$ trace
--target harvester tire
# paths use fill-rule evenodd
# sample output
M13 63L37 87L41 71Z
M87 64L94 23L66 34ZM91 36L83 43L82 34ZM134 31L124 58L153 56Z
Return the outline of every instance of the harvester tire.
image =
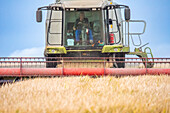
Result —
M114 60L119 61L125 61L125 54L116 54L115 57L121 57L117 59ZM125 62L124 62L119 63L118 61L117 66L118 67L115 67L115 65L112 66L116 68L125 68ZM122 59L121 60L121 58L122 58Z
M47 62L46 64L46 68L56 68L57 66L57 62ZM55 59L46 59L46 61L55 61Z
M3 77L0 77L0 80L3 80Z

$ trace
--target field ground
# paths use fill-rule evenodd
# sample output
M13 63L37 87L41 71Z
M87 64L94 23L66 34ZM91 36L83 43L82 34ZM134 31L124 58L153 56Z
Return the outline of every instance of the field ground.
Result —
M9 84L3 85L0 89L0 113L32 113L36 112L43 113L59 113L57 112L66 113L89 113L87 112L94 113L170 113L170 77L162 75L164 76L150 76L120 77L122 78L108 77L95 78L85 77L74 77L52 78L38 78L15 83L13 84Z

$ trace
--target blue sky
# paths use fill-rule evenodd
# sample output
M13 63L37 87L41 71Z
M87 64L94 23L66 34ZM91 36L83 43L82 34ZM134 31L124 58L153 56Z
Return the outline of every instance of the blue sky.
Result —
M0 56L43 56L43 50L45 46L45 13L42 14L44 14L42 23L36 23L35 19L36 15L35 14L38 7L42 6L47 5L55 1L55 0L19 0L1 0L0 3L1 4L0 11L0 47ZM134 19L145 20L147 23L147 28L145 33L142 37L143 43L145 43L150 42L149 46L152 50L155 57L170 57L170 22L170 11L169 9L170 5L170 1L168 0L115 0L119 3L128 5L131 9L131 19L136 20Z

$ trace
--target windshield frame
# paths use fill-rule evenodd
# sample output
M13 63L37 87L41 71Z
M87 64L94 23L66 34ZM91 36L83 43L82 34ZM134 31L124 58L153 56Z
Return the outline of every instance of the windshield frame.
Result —
M77 10L73 9L75 10L67 9L64 11L64 26L63 30L64 28L63 33L64 33L63 36L63 43L64 47L69 48L86 48L84 47L90 48L93 46L91 45L83 45L75 46L77 45L71 46L67 46L67 44L65 44L65 40L67 39L66 34L66 30L65 32L66 28L66 17L67 19L66 15L66 11L70 12L74 12L77 11L79 13L82 11L87 13L87 11L100 11L101 15L100 13L102 19L100 21L102 22L101 25L102 30L101 28L102 31L101 35L101 39L104 43L104 45L102 46L96 46L92 48L100 47L99 48L104 46L105 44L105 32L104 28L105 30L104 16L103 17L104 13L103 15L104 11L102 10L100 9L102 8L96 8L96 10L92 9L93 8L89 8L87 9L75 9Z

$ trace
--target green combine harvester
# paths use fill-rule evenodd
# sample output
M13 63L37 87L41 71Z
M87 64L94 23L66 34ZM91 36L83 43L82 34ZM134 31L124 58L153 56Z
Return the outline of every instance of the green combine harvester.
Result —
M51 4L48 6L40 7L36 12L36 18L37 22L42 22L42 11L47 9L46 28L46 36L45 40L46 44L44 54L45 57L0 57L0 85L6 83L12 83L19 80L19 81L24 79L38 77L47 77L70 76L117 76L156 75L170 75L170 61L169 63L170 58L153 58L153 56L150 47L145 47L148 43L142 45L141 35L144 34L146 26L146 22L142 20L130 20L130 8L127 6L118 4L110 0L61 0L57 0L56 3ZM142 28L141 32L136 32L138 29ZM130 31L135 29L135 32ZM131 57L132 55L138 57Z
M96 1L90 0L57 0L56 3L46 6L38 8L37 13L37 22L42 22L42 10L47 10L46 27L46 45L44 53L44 56L47 57L46 61L53 61L57 60L52 58L55 57L103 57L116 58L115 61L123 61L118 63L114 63L111 67L116 68L125 68L125 63L123 63L125 55L135 55L139 57L144 61L148 60L148 53L153 59L153 56L150 47L145 48L143 52L141 48L148 44L142 45L140 36L145 32L146 22L142 20L130 20L130 8L127 6L118 4L110 0L94 0ZM142 23L144 27L142 33L130 33L130 27L131 23ZM52 63L48 62L46 65L47 68L51 68L60 67L61 63ZM139 38L140 44L135 44L133 38ZM147 68L152 68L154 63L147 63ZM137 48L132 52L130 50L130 46L134 46L133 45ZM125 12L123 17L122 12ZM90 58L89 60L86 62L90 62ZM110 60L109 58L105 60Z

